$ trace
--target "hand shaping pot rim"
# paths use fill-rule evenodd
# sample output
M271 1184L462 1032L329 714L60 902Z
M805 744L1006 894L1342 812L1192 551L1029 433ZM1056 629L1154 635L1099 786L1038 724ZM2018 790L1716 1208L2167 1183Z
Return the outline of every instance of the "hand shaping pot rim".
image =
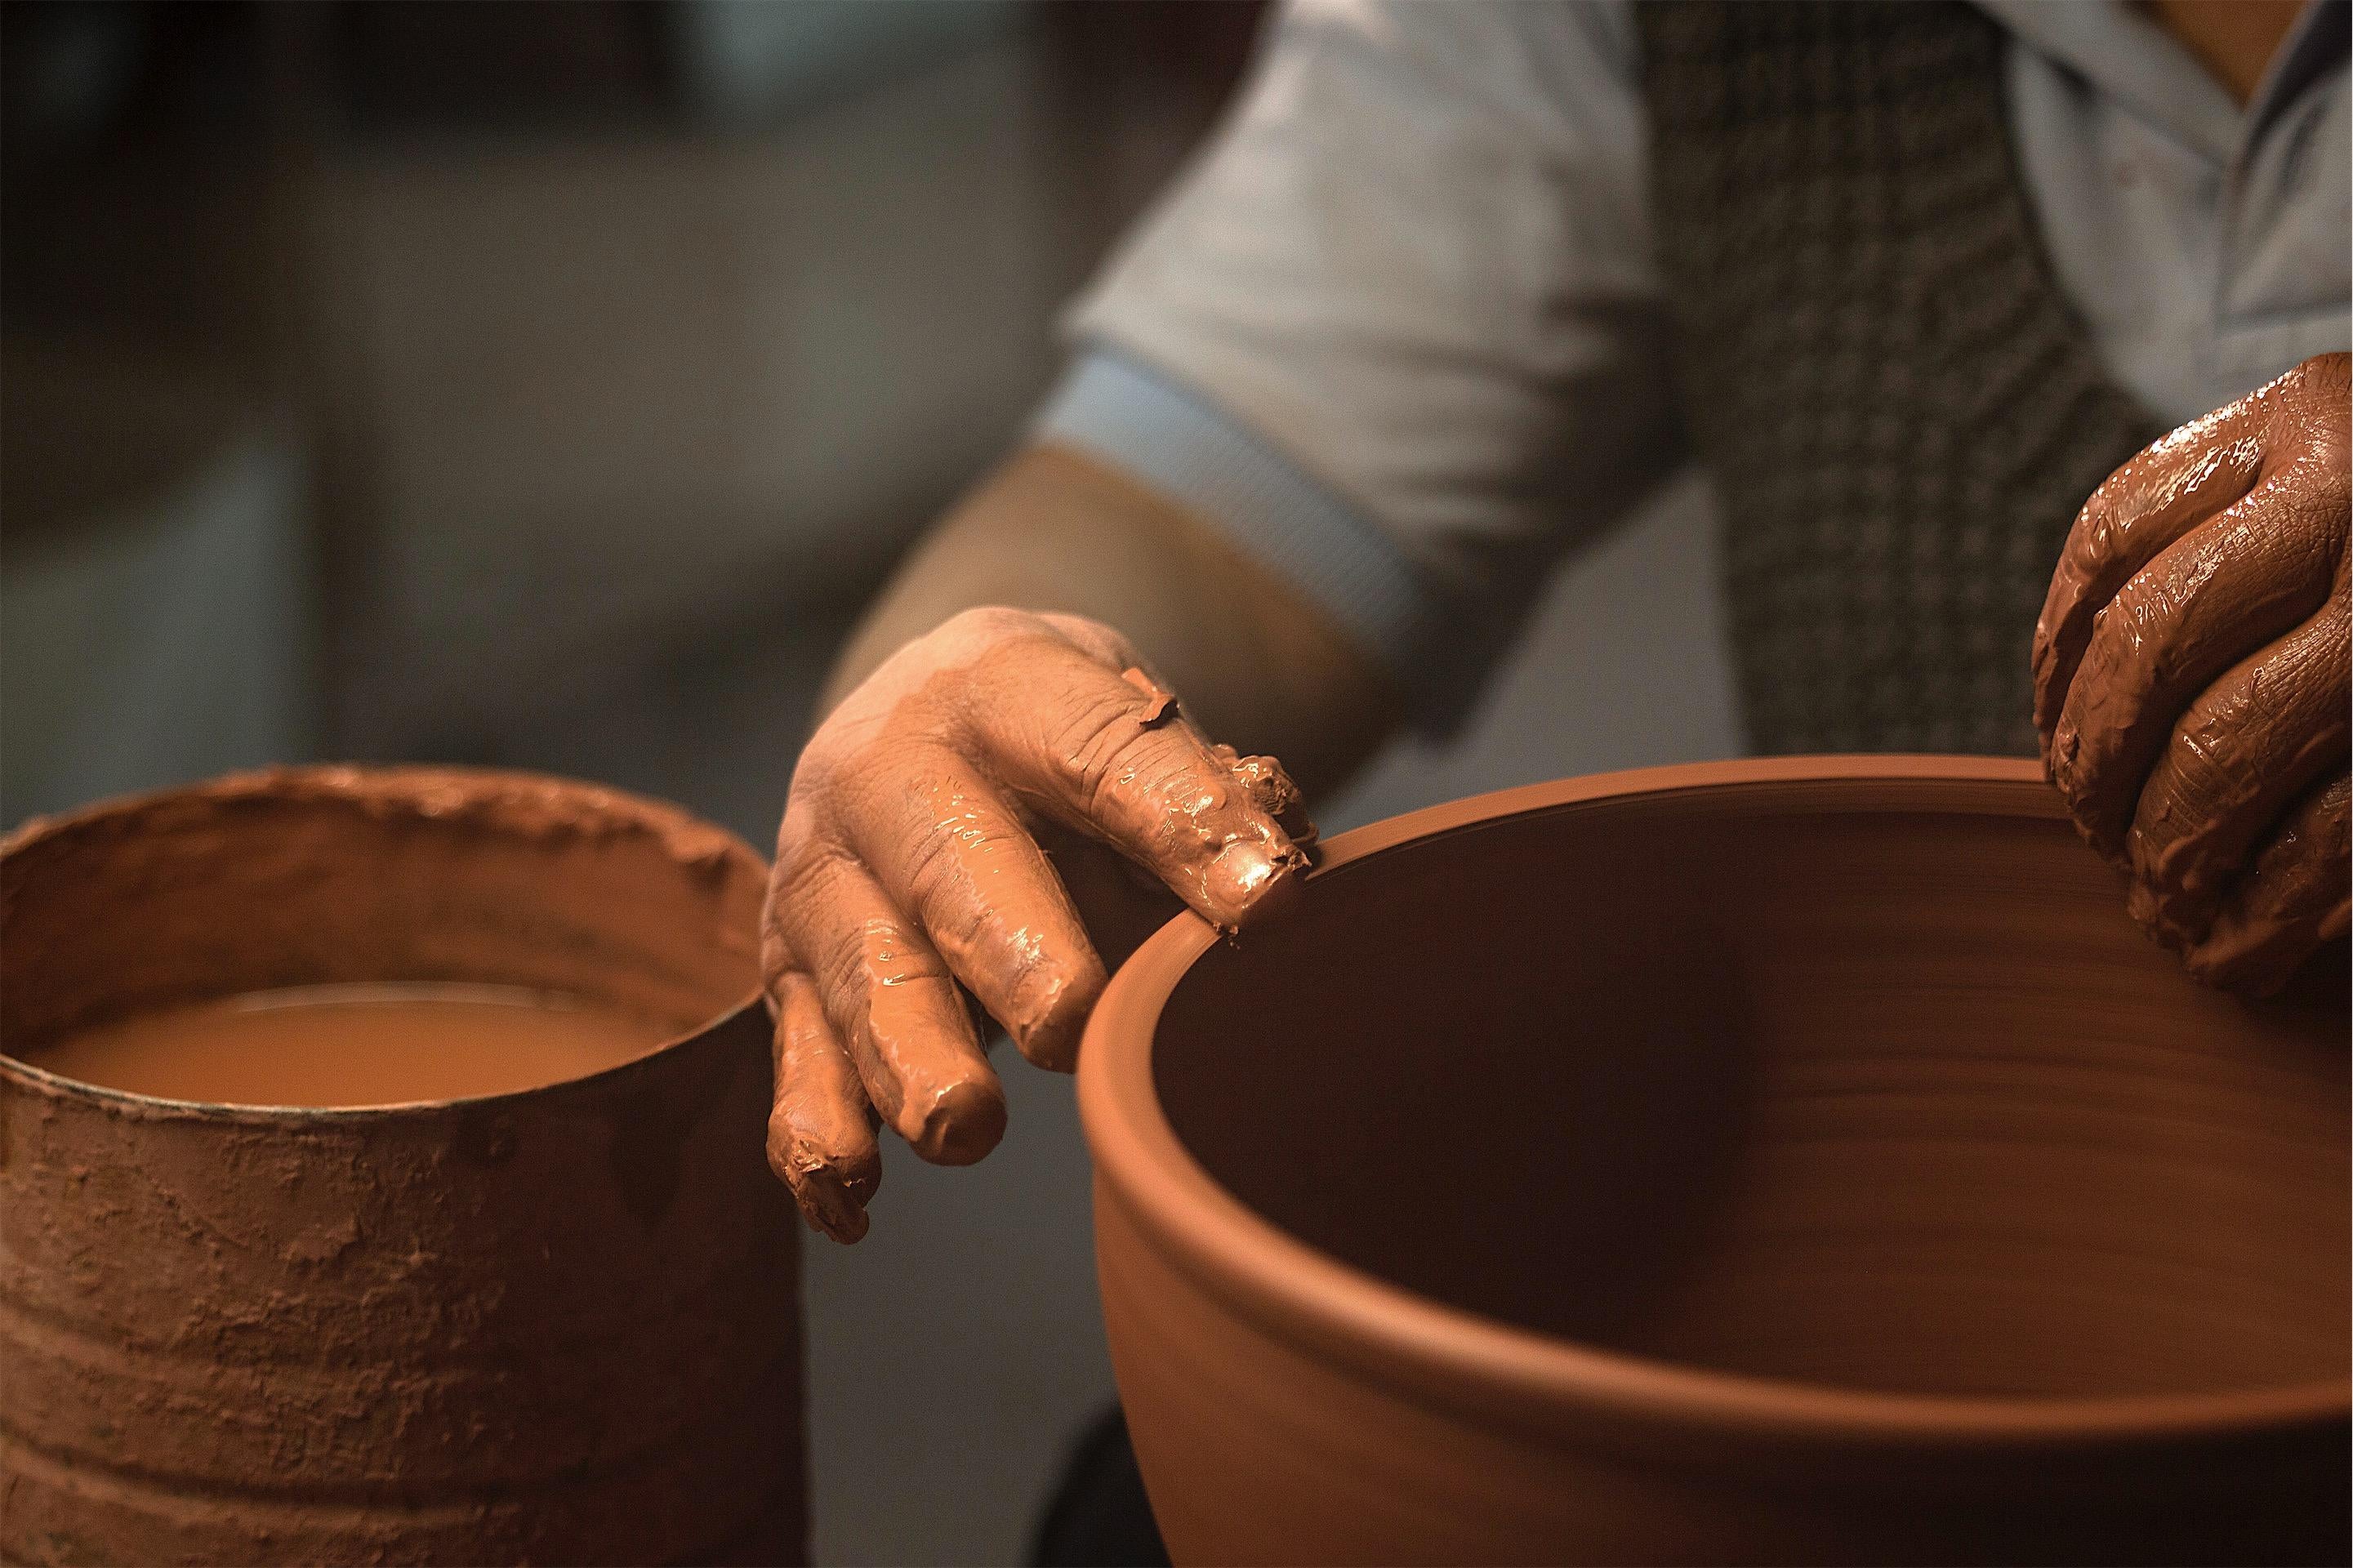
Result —
M1215 928L1188 911L1162 927L1115 973L1085 1030L1077 1079L1081 1116L1100 1186L1109 1187L1166 1261L1272 1332L1382 1380L1541 1428L1558 1429L1565 1416L1694 1436L1740 1434L1800 1447L1863 1445L1949 1451L2126 1442L2347 1420L2353 1407L2345 1382L2325 1380L2252 1392L2082 1399L1972 1398L1873 1393L1713 1371L1573 1343L1436 1303L1352 1267L1283 1233L1219 1184L1181 1143L1159 1105L1152 1058L1162 1007L1193 964L1219 940ZM1626 771L1517 787L1425 808L1342 834L1322 847L1316 878L1385 850L1514 816L1648 796L1744 793L1782 809L1856 811L1937 810L2060 818L2065 809L2031 760L1937 755L1835 755L1733 761Z
M275 766L100 800L62 813L31 817L0 837L0 857L16 853L38 842L114 820L126 826L197 800L208 806L242 800L353 802L430 818L470 811L495 821L500 812L528 814L562 804L603 830L642 833L666 842L682 864L730 858L764 881L766 863L735 835L664 801L570 778L515 769L436 764L322 763ZM269 1106L181 1100L108 1088L47 1070L0 1047L0 1079L11 1079L47 1094L110 1101L126 1111L147 1117L190 1115L236 1123L282 1125L290 1121L351 1121L417 1116L491 1101L552 1100L582 1094L602 1098L604 1087L648 1071L672 1048L710 1034L747 1010L766 1006L757 985L711 1016L669 1035L637 1058L583 1076L503 1093L351 1107Z

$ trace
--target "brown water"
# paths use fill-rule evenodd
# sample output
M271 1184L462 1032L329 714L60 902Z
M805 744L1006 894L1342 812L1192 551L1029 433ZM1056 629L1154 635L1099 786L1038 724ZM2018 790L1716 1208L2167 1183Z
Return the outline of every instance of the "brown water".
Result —
M343 1107L375 1106L512 1092L591 1074L642 1057L681 1031L668 1024L568 996L490 985L384 984L266 992L153 1012L96 1026L26 1054L26 1060L50 1072L100 1087L168 1099L260 1106Z

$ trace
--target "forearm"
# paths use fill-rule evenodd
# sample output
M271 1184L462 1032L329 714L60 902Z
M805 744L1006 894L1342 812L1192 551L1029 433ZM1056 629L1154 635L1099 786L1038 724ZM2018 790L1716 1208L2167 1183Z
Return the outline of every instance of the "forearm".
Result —
M944 518L909 556L844 647L822 702L826 712L901 646L965 609L989 605L1081 615L1116 627L1141 647L1208 733L1243 751L1278 754L1311 796L1337 785L1396 727L1400 705L1384 673L1314 605L1182 509L1116 472L1067 449L1036 446L1017 454Z

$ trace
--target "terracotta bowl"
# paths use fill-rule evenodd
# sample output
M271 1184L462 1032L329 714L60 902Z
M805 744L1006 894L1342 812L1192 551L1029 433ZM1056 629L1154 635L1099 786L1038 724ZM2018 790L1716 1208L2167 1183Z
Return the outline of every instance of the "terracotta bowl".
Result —
M2348 1025L2343 953L2323 954L2286 999L2251 1007L2193 984L2126 920L2117 878L2080 844L2031 765L1955 757L1729 763L1548 784L1413 814L1336 839L1296 911L1230 945L1190 916L1164 928L1116 976L1087 1033L1078 1092L1093 1157L1099 1271L1115 1369L1155 1510L1177 1562L2345 1561L2348 1381Z

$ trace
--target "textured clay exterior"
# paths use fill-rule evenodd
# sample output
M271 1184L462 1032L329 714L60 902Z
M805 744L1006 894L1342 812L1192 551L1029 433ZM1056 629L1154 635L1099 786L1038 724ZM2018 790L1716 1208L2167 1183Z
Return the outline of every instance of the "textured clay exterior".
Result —
M2126 918L2121 889L2028 763L1880 756L1708 764L1539 785L1409 816L1336 839L1294 910L1230 943L1191 917L1166 927L1114 978L1085 1036L1079 1099L1096 1167L1097 1256L1114 1364L1140 1464L1177 1563L2341 1562L2347 1557L2348 1186L2346 959L2327 952L2284 997L2253 1007L2195 984Z
M351 1110L242 1109L147 1099L80 1086L0 1056L0 1559L14 1563L800 1562L806 1553L796 1226L763 1157L770 1029L757 994L755 920L765 868L740 841L658 804L555 780L451 771L311 769L246 776L27 826L0 849L0 1034L17 1053L79 1024L145 1007L274 986L384 980L492 983L570 991L675 1021L680 1038L649 1057L586 1079L480 1100Z

